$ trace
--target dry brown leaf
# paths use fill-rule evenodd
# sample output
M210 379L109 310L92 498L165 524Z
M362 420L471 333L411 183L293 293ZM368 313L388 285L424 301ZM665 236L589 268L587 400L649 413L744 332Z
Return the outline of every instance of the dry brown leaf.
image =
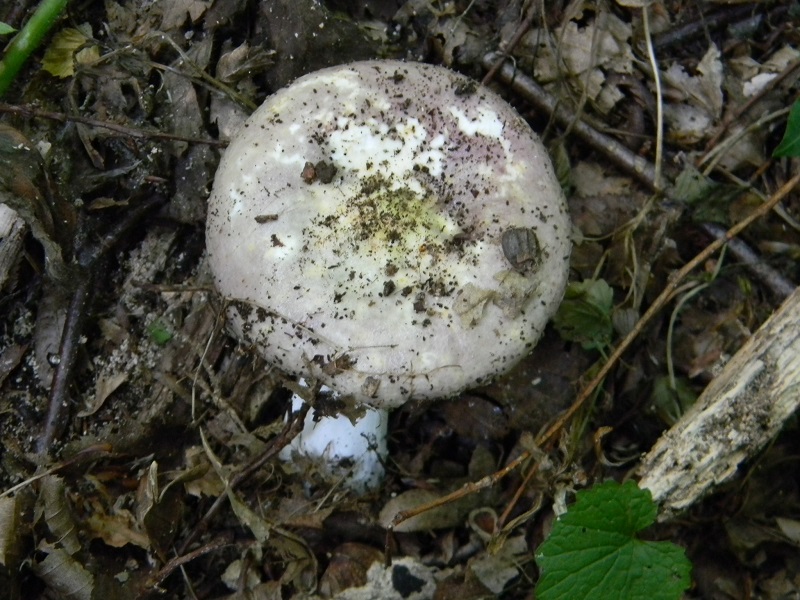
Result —
M77 527L67 497L66 487L62 478L52 475L41 478L41 486L40 499L46 524L51 532L55 537L56 543L68 553L73 554L77 553L82 547L77 535Z
M77 413L77 417L87 417L97 412L103 405L108 397L121 385L128 379L129 373L123 371L119 371L115 373L102 373L96 381L95 392L92 403L83 410Z
M88 516L85 521L90 534L94 538L101 539L104 543L112 547L120 548L128 544L132 544L146 550L150 549L151 545L147 535L141 532L136 524L134 516L129 511L122 509L117 509L113 515L101 514L96 512Z
M160 4L163 11L161 27L164 31L168 31L179 28L186 22L187 18L193 23L197 22L212 4L212 0L172 0L172 1Z
M328 567L320 579L319 592L325 597L330 597L344 590L365 585L367 581L367 572L372 564L383 560L383 553L376 548L358 543L350 542L338 546L333 552Z
M94 577L83 565L63 550L50 547L42 547L38 549L48 555L40 562L35 561L30 564L31 571L40 579L60 598L66 598L70 600L92 600L94 585Z
M413 532L447 528L456 526L462 523L469 511L469 507L465 507L463 501L456 501L422 513L406 520L394 527L395 532ZM394 518L401 512L416 509L423 505L436 500L443 495L429 490L421 489L412 489L401 493L388 501L381 510L378 520L382 527L389 528Z

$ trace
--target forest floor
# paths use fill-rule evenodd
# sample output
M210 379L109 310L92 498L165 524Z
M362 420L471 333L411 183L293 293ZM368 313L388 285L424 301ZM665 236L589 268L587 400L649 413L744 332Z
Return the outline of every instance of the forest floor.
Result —
M4 232L0 244L0 531L0 586L11 598L401 598L533 598L538 572L534 557L560 509L597 482L630 478L640 460L800 281L800 192L790 192L778 207L743 231L740 245L712 255L687 276L672 301L639 329L634 326L679 270L726 229L749 215L798 171L798 159L773 158L800 87L800 14L792 2L593 2L369 0L197 0L108 2L73 3L0 103L0 201L16 208L27 227ZM248 114L274 91L319 68L375 57L443 64L488 85L509 101L545 140L566 193L575 229L570 280L584 293L564 309L535 350L506 376L455 398L403 407L390 414L387 477L380 489L361 498L307 470L297 472L275 457L297 431L289 412L292 382L226 331L223 303L214 291L205 256L206 202L226 140ZM647 535L684 547L693 567L689 599L800 599L800 438L794 417L772 443L741 466L739 477ZM533 457L487 486L386 533L391 516L493 474L525 453ZM630 348L543 448L536 444L631 332ZM35 2L15 0L0 9L0 20L19 28ZM492 70L500 50L507 53L520 79ZM748 249L768 271L749 268L744 257ZM388 553L402 569L380 569Z

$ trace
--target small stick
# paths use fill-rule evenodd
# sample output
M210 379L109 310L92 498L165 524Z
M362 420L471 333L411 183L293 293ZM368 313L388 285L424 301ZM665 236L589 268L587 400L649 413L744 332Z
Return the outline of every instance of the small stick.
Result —
M115 123L74 115L70 115L59 112L46 111L27 106L17 106L4 103L0 103L0 113L7 113L25 117L42 118L64 123L73 122L106 129L136 139L150 139L170 141L178 141L197 144L204 144L217 147L226 147L229 143L224 140L217 140L209 138L196 138L167 133L154 130L150 130L127 127Z
M68 389L72 376L83 329L84 320L93 296L94 274L98 261L111 251L127 231L151 210L165 201L162 196L155 196L128 212L110 231L100 238L98 243L79 251L75 266L78 282L69 305L62 333L59 350L59 361L55 368L51 382L48 412L46 416L43 433L37 442L37 452L42 455L49 454L52 449L53 442L58 439L66 427L66 415L69 404Z
M169 561L156 573L149 578L145 584L146 591L156 591L157 587L170 575L178 568L206 554L220 549L232 544L233 540L231 534L226 534L186 554L174 558Z
M516 71L513 65L504 62L497 72L498 78L521 96L536 109L554 117L557 122L563 126L571 128L571 132L591 147L609 158L620 168L633 176L650 189L654 189L656 176L654 166L644 158L635 154L618 141L599 132L585 122L576 119L568 107L559 104L556 98L529 77ZM492 68L499 56L502 61L503 57L496 53L489 53L482 58L484 68Z
M731 255L749 270L771 291L775 298L783 302L797 287L780 272L766 263L744 242L737 238L728 240L728 247ZM715 238L723 238L726 234L725 229L720 225L713 223L705 223L700 226L704 231Z
M504 48L501 43L500 52L493 57L493 61L490 65L484 62L484 66L489 69L482 80L482 85L488 85L492 80L502 66L507 56L516 46L532 25L535 17L535 12L533 2L528 6L528 12L522 23L517 27L508 43Z

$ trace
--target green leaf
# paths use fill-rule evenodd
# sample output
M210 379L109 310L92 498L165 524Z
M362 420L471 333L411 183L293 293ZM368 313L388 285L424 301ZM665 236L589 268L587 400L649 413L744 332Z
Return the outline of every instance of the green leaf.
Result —
M11 26L6 23L2 22L0 22L0 35L5 35L16 32L17 30Z
M603 279L589 280L579 283L570 283L567 288L564 299L554 319L554 325L563 339L581 343L585 349L602 349L611 343L613 328L611 316L613 305L613 290Z
M673 389L669 376L664 375L656 378L654 382L650 400L650 404L657 414L668 426L672 426L688 409L697 400L697 395L686 378L675 378Z
M778 146L773 153L773 157L800 157L800 100L796 100L792 107L788 118L785 132L783 138Z
M741 195L742 189L739 185L722 184L715 181L699 172L694 166L689 165L680 173L676 179L673 192L676 198L681 198L691 209L691 217L694 222L699 223L710 222L719 223L727 226L730 222L730 208L732 201Z
M624 600L635 599L658 600L677 600L690 584L691 565L681 548L669 542L653 542L636 539L635 534L653 523L658 512L649 490L642 490L631 480L622 485L609 481L578 493L576 503L557 520L549 537L538 549L536 560L540 568L540 576L536 589L536 597L540 600L581 600L585 599Z
M156 320L148 326L148 332L152 340L159 346L163 346L172 339L173 335L172 331L162 322L160 320Z

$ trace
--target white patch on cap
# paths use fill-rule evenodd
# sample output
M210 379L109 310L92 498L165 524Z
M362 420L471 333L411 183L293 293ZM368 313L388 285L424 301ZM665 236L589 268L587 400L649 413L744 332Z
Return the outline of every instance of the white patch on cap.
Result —
M474 136L478 134L503 141L503 135L504 125L498 116L496 112L485 107L478 107L477 112L477 117L470 117L461 109L453 105L449 109L450 113L457 119L459 129L467 135Z

